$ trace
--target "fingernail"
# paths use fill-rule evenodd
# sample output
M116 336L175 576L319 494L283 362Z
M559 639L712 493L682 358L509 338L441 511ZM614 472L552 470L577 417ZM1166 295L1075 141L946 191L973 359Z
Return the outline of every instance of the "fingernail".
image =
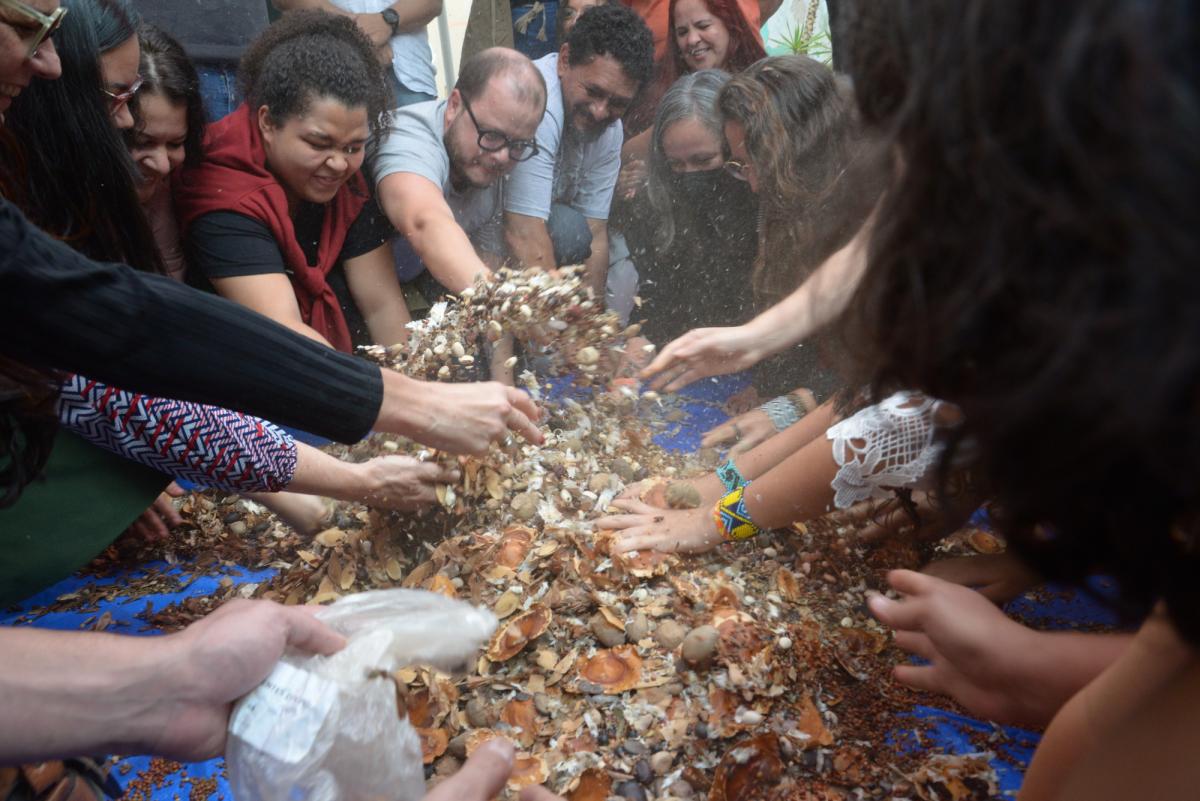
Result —
M481 751L487 750L504 760L507 765L512 766L514 762L514 748L504 737L496 737L484 743L479 749Z

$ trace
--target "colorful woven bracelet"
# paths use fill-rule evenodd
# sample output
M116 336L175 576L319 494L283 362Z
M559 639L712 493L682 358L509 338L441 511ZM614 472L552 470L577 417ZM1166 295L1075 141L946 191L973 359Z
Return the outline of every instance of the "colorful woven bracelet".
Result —
M746 508L744 493L747 485L736 488L716 503L713 511L715 525L722 538L727 541L739 541L749 539L761 533L761 529L752 521Z
M740 471L735 464L731 457L726 463L717 468L716 473L717 476L724 486L727 492L731 492L750 483Z

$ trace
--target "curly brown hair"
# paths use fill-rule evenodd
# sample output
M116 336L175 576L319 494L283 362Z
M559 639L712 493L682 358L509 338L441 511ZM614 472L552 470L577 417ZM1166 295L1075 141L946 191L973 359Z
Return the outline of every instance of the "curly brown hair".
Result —
M383 130L390 97L383 71L370 41L350 18L315 10L300 10L287 13L270 26L249 45L240 63L238 80L240 89L252 108L268 107L274 125L281 126L290 118L307 113L314 99L328 97L350 107L364 106L367 110L370 130L375 137Z

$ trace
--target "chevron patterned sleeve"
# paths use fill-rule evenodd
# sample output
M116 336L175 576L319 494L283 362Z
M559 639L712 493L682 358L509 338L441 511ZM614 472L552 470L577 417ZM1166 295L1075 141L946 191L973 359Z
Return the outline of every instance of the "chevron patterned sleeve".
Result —
M63 384L57 406L59 422L93 444L178 479L231 492L280 492L291 482L296 467L297 447L291 435L266 420L208 405L152 397L116 388L73 374Z

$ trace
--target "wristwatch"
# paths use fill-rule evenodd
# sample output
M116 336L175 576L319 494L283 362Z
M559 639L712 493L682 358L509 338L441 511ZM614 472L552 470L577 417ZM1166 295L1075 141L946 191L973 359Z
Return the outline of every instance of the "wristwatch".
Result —
M380 13L385 22L390 26L393 36L397 35L400 22L399 14L391 7L386 7Z

